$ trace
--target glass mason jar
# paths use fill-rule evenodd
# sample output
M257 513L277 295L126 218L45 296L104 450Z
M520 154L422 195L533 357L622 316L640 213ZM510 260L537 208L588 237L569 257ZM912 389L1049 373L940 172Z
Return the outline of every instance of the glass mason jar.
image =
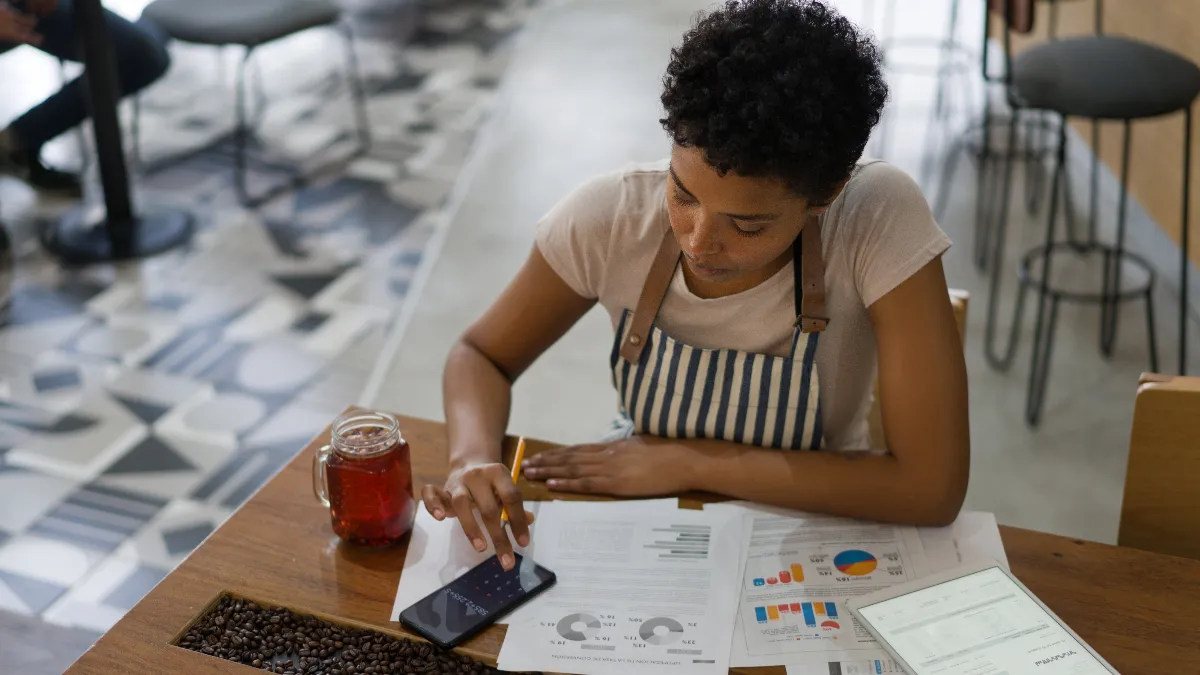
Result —
M355 412L341 415L334 421L330 444L320 449L314 456L313 474L315 495L330 511L333 530L339 537L351 543L369 546L387 546L397 543L410 529L416 512L412 483L410 448L401 435L398 422L393 416L375 412Z

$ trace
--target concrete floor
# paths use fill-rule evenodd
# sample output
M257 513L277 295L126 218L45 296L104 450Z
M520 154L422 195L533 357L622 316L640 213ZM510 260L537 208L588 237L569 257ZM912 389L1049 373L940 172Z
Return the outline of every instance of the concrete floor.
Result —
M696 11L710 4L693 0L578 0L545 7L527 30L505 84L507 100L476 153L474 173L448 226L440 259L429 269L421 301L396 335L399 349L377 391L368 392L368 404L412 415L441 419L440 373L452 341L486 308L530 252L535 221L573 186L593 175L630 161L662 157L668 143L658 124L660 79L670 51ZM995 373L984 362L982 340L987 281L969 262L975 196L970 166L965 162L941 225L957 244L945 258L950 284L973 292L966 351L970 377L973 459L967 507L995 512L1001 523L1110 542L1116 539L1136 377L1147 367L1142 307L1130 304L1121 314L1121 333L1115 356L1101 359L1097 346L1098 311L1094 308L1063 306L1043 424L1033 431L1023 421L1032 321L1027 313L1021 350L1010 373ZM612 330L599 310L586 317L517 384L510 431L567 443L593 440L616 409L606 366ZM893 108L883 156L910 171L917 172L932 93L930 78L895 76ZM896 23L895 35L936 35L946 14L944 1L927 0ZM1160 285L1158 304L1161 369L1175 369L1175 299ZM1044 218L1022 222L1024 210L1016 209L1009 244L1010 258L1042 237ZM869 23L872 1L835 2L851 17ZM969 40L980 17L967 13L961 34Z
M89 648L100 636L86 631L55 626L34 618L26 617L0 611L0 670L6 673L20 673L24 675L50 675L64 672L79 655Z

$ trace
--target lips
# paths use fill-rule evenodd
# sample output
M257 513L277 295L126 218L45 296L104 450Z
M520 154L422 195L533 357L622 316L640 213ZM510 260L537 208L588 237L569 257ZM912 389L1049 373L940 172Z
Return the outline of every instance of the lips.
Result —
M728 272L728 269L704 265L685 255L690 265L695 271L708 275L720 275Z

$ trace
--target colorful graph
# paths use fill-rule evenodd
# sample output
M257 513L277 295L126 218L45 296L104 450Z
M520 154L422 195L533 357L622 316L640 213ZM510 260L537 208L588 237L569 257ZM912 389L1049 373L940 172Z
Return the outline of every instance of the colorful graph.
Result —
M818 620L822 621L819 626L827 630L840 628L840 624L836 621L838 614L835 604L831 602L805 602L755 607L755 618L758 623L772 623L790 618L797 618L803 621L804 625L810 628L818 628Z
M876 570L878 565L877 559L868 552L860 550L848 550L838 553L834 558L834 565L840 572L853 576L862 576L870 574Z
M804 580L804 574L802 565L798 563L791 563L788 569L780 570L776 576L755 577L752 581L753 586L758 586L797 583L802 583Z

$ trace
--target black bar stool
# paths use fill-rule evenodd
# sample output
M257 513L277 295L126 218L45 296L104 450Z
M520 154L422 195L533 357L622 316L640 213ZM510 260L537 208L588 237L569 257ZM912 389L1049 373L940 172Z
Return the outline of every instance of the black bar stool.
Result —
M1026 420L1033 427L1039 423L1044 403L1059 304L1066 301L1101 305L1100 348L1105 357L1111 355L1115 340L1119 304L1136 298L1145 301L1150 370L1158 371L1152 300L1155 273L1149 262L1125 249L1131 121L1184 112L1185 129L1183 164L1180 336L1180 373L1186 368L1186 341L1190 159L1192 104L1200 93L1200 67L1169 50L1135 40L1103 35L1065 39L1034 46L1017 55L1012 54L1013 3L1002 2L1006 97L1012 113L1008 130L1009 147L1016 146L1019 120L1024 111L1046 111L1058 117L1057 142L1044 244L1023 254L1018 267L1019 291L1006 346L1000 351L995 343L999 290L1014 160L1010 154L1005 163L998 214L994 226L988 228L991 275L985 331L985 354L993 367L1006 371L1013 362L1028 290L1039 295L1027 395ZM1068 117L1121 121L1124 127L1121 172L1121 191L1115 241L1105 244L1093 236L1083 241L1057 239L1055 229L1065 170ZM1055 259L1071 255L1084 262L1100 262L1102 274L1099 289L1075 287L1053 275ZM1097 0L1097 16L1102 16L1101 0Z

